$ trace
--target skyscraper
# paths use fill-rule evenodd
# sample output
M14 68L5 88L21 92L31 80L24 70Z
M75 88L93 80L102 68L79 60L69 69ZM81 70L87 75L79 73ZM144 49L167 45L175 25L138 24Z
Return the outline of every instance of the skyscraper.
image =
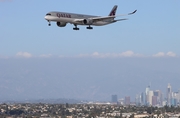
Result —
M140 106L141 95L137 94L135 100L136 106Z
M130 98L131 97L127 96L125 98L125 105L130 105Z
M162 100L163 102L162 93L160 90L156 90L155 92L154 90L154 96L158 97L157 98L157 104L161 106L162 106Z
M159 97L155 96L152 96L152 105L155 106L157 105L157 98Z
M150 90L150 86L148 86L147 88L146 86L145 95L145 105L149 105L148 100L149 102L148 98L148 94Z
M178 92L172 92L171 104L172 106L176 106L178 102Z
M172 89L170 84L168 84L167 89L167 93L166 91L167 95L166 93L167 97L167 105L170 106L171 106L171 102L172 94Z
M149 91L147 96L149 105L152 105L152 99L154 91L153 93L153 91Z
M178 91L178 101L180 104L180 88Z
M144 105L144 93L142 91L141 96L141 105Z

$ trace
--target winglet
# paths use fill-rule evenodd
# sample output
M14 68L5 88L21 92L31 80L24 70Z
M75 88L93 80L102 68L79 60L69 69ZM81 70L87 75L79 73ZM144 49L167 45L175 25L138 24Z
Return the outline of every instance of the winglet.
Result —
M116 15L116 11L118 6L116 5L115 5L109 14L109 16L115 16Z
M131 15L137 12L137 10L133 11L134 12L127 14L130 15Z

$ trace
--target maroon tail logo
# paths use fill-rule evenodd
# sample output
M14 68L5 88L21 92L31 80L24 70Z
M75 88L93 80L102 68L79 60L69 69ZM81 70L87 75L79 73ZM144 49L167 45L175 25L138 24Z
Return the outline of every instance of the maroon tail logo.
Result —
M110 12L109 16L115 16L117 8L116 6L115 8L112 8L114 9Z

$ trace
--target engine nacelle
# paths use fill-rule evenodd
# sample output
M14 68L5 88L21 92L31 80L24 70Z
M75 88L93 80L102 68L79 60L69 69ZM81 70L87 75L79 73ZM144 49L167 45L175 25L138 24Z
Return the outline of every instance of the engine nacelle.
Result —
M65 27L67 23L65 22L57 22L57 24L56 22L57 26L61 27Z
M93 20L91 19L84 19L83 22L85 25L92 25L93 24Z

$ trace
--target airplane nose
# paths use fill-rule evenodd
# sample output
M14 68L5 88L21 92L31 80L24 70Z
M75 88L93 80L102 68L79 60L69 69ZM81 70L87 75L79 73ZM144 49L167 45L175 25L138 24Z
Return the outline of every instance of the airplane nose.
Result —
M48 20L48 16L43 17L47 20Z

